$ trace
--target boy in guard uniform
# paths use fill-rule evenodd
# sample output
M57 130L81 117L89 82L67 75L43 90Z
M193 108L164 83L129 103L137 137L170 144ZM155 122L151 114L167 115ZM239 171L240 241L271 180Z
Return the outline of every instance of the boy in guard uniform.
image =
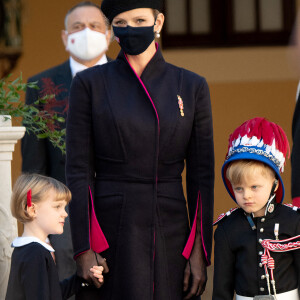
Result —
M299 300L300 268L300 217L297 207L282 204L284 196L284 186L280 175L283 171L286 156L289 151L289 146L287 138L283 130L277 125L262 118L255 118L245 122L233 132L229 139L228 152L222 170L222 177L228 193L239 206L220 216L214 224L218 224L215 234L215 256L213 300L232 300L236 292L236 300L265 299L288 300Z

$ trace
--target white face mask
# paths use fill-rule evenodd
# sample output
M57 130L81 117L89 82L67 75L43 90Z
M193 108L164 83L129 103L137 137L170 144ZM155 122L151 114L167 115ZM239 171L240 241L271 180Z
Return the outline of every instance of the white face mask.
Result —
M88 61L93 59L100 55L100 54L105 52L108 48L106 36L105 34L89 29L90 28L85 28L85 29L68 35L67 45L66 50L79 59Z

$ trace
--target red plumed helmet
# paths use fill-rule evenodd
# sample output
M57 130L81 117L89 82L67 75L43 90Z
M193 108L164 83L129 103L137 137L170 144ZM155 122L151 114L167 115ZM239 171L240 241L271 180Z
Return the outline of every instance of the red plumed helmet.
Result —
M286 134L280 126L263 118L254 118L245 122L240 126L230 135L229 140L228 150L225 161L222 168L222 177L225 185L231 197L235 200L233 190L230 182L226 177L226 171L229 163L236 160L255 160L260 161L266 164L274 170L279 180L279 186L276 195L276 202L280 203L283 201L284 193L284 186L280 175L284 170L285 160L287 155L290 156L290 148Z

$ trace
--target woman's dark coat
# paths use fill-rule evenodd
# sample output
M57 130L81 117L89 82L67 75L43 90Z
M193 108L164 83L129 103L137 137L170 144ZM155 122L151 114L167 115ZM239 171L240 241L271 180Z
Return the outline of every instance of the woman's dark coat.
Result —
M91 248L92 236L89 219L92 215L92 204L89 199L89 185L92 190L96 215L100 226L110 247L100 254L107 259L110 271L102 288L97 291L99 299L146 300L177 300L182 299L183 278L186 261L182 254L190 234L189 223L192 225L196 210L197 201L199 197L199 212L201 220L202 240L208 266L210 262L212 236L214 165L213 136L209 90L205 79L193 73L166 63L159 49L145 69L141 77L149 96L122 52L115 61L102 66L92 68L80 73L74 78L71 89L69 110L67 124L67 163L66 167L67 183L72 192L73 198L70 204L70 217L75 256ZM187 165L188 215L183 191L181 174L184 168L184 159ZM178 96L182 97L184 117L180 112Z

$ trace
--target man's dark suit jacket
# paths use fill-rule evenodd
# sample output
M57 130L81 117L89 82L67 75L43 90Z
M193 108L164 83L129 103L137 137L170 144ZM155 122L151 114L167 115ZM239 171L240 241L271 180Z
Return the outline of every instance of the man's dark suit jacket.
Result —
M22 140L22 155L23 159L22 164L22 172L34 172L52 177L64 183L65 183L65 157L59 149L53 147L50 141L46 139L38 139L32 134L27 134L27 132ZM62 64L47 70L28 79L29 82L33 82L38 81L39 90L33 89L28 89L26 93L26 104L31 104L37 100L39 96L43 96L47 94L55 94L55 98L49 100L50 104L44 108L51 112L57 112L62 114L62 116L66 118L66 113L68 106L68 96L72 78L69 60ZM65 128L65 123L60 123L60 129Z

